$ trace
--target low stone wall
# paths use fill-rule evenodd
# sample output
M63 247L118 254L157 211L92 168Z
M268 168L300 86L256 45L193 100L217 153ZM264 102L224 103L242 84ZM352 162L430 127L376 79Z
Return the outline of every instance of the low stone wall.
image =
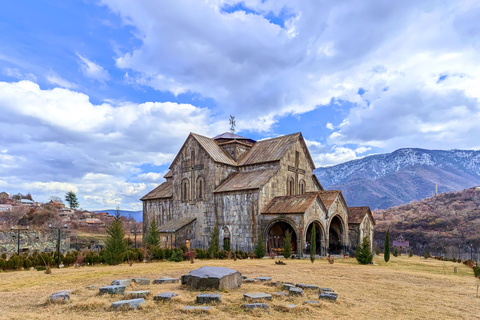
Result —
M31 253L36 251L40 252L57 250L57 243L58 231L54 229L55 230L32 230L20 231L20 252L27 252ZM16 231L0 231L0 253L12 254L17 252L18 240ZM63 254L70 249L70 233L66 230L61 230L61 234L60 249Z

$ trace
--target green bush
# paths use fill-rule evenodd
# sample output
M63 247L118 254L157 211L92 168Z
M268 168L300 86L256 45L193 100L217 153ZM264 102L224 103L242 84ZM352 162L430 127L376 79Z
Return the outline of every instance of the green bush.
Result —
M210 258L215 259L213 258L218 258L219 252L220 251L219 244L219 231L217 227L214 227L210 237L210 242L208 250L210 257Z
M393 254L394 257L398 257L399 255L399 251L397 247L394 247Z
M223 250L221 250L218 255L218 258L221 259L228 259L229 253L229 251Z
M430 253L428 252L430 251L426 251L424 254L424 258L427 259L431 257Z
M117 265L123 262L126 254L127 248L126 244L124 240L125 234L118 210L110 227L107 230L107 237L105 250L103 256L106 263L110 265Z
M257 259L261 259L265 256L266 252L266 249L263 237L264 236L260 235L258 242L255 248L255 256Z
M359 264L365 264L363 265L369 264L372 262L373 258L373 254L371 251L370 246L371 246L369 238L365 236L362 241L361 245L357 247L355 255L355 257Z
M410 249L408 252L408 257L413 257L413 251Z
M179 262L183 261L184 259L184 255L183 250L179 249L174 249L174 250L171 256L168 260L168 261Z
M156 260L160 260L164 259L164 250L162 248L158 247L156 247L153 251L153 259Z
M390 236L389 229L388 229L386 234L384 246L384 261L387 262L390 260Z
M42 271L46 270L46 267L44 266L38 266L34 268L38 271Z
M474 275L475 277L480 278L480 266L475 266L473 267Z
M288 231L286 231L284 240L283 249L283 255L285 258L286 259L290 258L291 254L292 245L291 244L291 233Z

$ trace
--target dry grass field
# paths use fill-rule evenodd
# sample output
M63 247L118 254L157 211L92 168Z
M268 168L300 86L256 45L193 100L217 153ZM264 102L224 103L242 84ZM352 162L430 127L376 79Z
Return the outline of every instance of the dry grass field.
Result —
M357 264L355 259L337 259L331 266L326 260L317 260L313 264L308 260L287 261L285 266L275 265L273 260L237 260L197 261L193 264L187 263L160 262L144 264L57 269L50 275L38 271L0 272L0 319L7 319L176 319L249 319L254 318L277 319L297 319L301 318L316 319L480 319L480 298L476 297L479 280L474 278L472 270L462 264L419 258L395 257L386 265L381 257L373 259L377 265L362 266ZM90 291L84 287L95 284L101 286L110 284L112 280L139 277L155 279L164 276L179 277L193 269L207 265L231 267L250 277L269 276L275 281L285 281L310 284L333 288L339 295L337 303L321 302L320 307L307 306L302 303L306 300L318 300L318 293L306 289L304 297L288 298L274 298L269 303L269 310L244 311L241 307L244 292L265 292L270 293L281 290L261 283L243 284L239 289L222 292L222 302L213 306L211 312L200 314L184 313L181 309L187 305L193 305L197 292L190 291L179 284L166 284L128 287L127 292L136 289L151 290L151 295L141 309L128 311L114 311L110 309L111 303L123 299L118 296L98 296L98 288ZM45 303L51 293L67 289L74 290L70 303L62 305ZM154 302L152 296L165 291L172 291L179 294L174 301L166 303ZM293 310L286 310L285 305L291 303L299 306ZM453 273L453 266L458 266L458 274Z

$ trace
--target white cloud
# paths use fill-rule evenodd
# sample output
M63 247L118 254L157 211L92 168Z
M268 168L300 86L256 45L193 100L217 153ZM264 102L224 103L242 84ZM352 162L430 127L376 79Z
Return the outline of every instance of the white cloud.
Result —
M326 124L326 128L330 130L334 130L335 128L333 124L329 122L329 123Z
M21 80L26 80L35 81L38 79L37 78L34 74L30 73L24 73L26 74L21 73L19 69L15 68L13 68L5 67L2 73L7 76L10 77Z
M92 61L85 57L79 54L77 54L78 58L80 59L79 62L82 71L84 75L85 76L92 79L96 80L104 84L110 79L110 75L107 70L106 70L101 66Z
M52 70L50 70L50 72L46 77L47 81L52 84L57 85L64 88L70 89L74 89L78 87L79 86L61 77Z

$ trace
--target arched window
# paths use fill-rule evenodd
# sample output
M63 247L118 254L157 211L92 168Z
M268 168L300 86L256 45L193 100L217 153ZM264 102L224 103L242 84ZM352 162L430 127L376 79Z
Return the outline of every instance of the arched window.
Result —
M203 200L205 196L205 182L204 178L200 176L200 177L197 178L197 190L196 192L198 201L199 200Z
M181 187L181 200L184 201L188 201L190 197L189 196L189 182L186 178L182 180Z
M294 182L293 178L289 178L287 181L287 195L292 196L290 195L294 195L295 190L294 187Z
M305 182L302 178L302 180L300 180L299 185L299 194L304 194L306 192L305 187Z

